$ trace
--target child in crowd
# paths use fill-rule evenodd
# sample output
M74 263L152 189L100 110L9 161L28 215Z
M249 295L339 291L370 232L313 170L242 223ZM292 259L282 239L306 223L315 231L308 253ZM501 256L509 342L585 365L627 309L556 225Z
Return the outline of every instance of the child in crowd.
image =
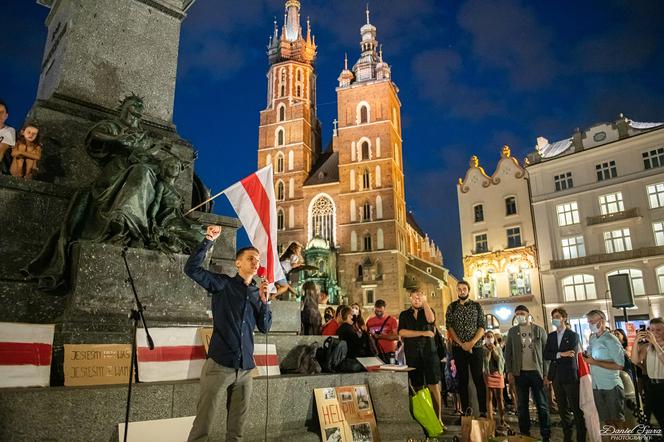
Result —
M39 134L39 129L33 124L28 123L21 130L16 143L11 152L12 160L9 173L13 176L29 179L33 179L33 173L38 170L37 164L41 157L42 147L38 140Z
M483 369L485 382L487 390L487 407L489 419L493 419L493 400L495 399L500 417L500 427L506 427L503 397L502 393L505 386L504 375L504 367L505 363L501 347L496 341L492 331L487 331L485 335L484 346L484 360Z

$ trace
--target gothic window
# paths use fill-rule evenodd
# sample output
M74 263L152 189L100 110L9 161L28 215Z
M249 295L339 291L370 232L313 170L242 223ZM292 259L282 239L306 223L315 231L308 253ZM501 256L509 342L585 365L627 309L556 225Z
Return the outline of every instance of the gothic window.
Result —
M312 235L317 235L328 241L330 245L334 245L334 238L333 238L335 222L335 215L334 206L331 200L326 195L321 195L311 204L310 214L312 230Z
M279 173L283 173L284 171L284 157L282 153L281 152L277 154L276 162L277 162L276 172Z
M381 250L382 249L384 248L384 235L383 230L379 228L377 231L377 249ZM381 273L382 273L382 271L378 272Z
M279 146L284 145L284 130L285 129L281 128L277 130L277 143L275 143Z
M365 169L362 175L362 186L363 190L366 190L370 188L370 174L368 169Z
M288 156L288 170L293 170L294 166L294 153L293 151L289 151Z
M284 97L285 95L285 84L281 84L280 89L280 97Z
M284 97L285 96L286 86L286 73L284 68L283 67L280 71L280 97Z
M362 281L364 279L363 276L363 269L362 265L358 265L357 272L357 279L358 281Z
M299 85L297 85L296 90L296 97L301 97L301 86Z
M378 219L382 219L383 217L383 213L382 198L379 194L376 198L376 218Z
M350 220L351 222L355 222L356 220L356 204L354 199L351 199L350 204Z
M369 160L370 158L370 153L369 144L367 141L363 141L361 145L361 160Z
M364 251L371 251L372 249L372 239L370 234L368 233L364 235L363 241L364 247Z
M381 171L381 167L380 166L376 166L375 171L375 183L376 187L381 187L382 183Z
M353 191L355 190L355 171L356 170L352 169L350 171L350 190Z
M294 193L295 189L294 178L290 178L289 180L288 197L292 199L293 197L294 199Z
M297 80L298 82L302 80L302 73L301 69L298 69L297 72Z
M281 122L285 120L285 107L286 106L282 105L279 107L278 116L278 121Z
M284 213L283 209L279 209L277 215L277 224L278 230L284 230L285 225L284 220Z
M367 201L363 206L363 213L362 220L365 221L370 221L371 219L371 206Z
M278 181L277 186L277 200L283 201L285 197L284 184L282 181Z
M361 124L369 122L368 121L368 110L367 106L361 106L360 109L360 122Z

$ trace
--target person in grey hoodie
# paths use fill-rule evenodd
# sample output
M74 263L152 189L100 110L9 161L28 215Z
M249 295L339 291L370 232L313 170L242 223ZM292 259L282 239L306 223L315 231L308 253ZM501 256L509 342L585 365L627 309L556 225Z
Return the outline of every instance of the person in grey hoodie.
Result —
M547 332L541 327L531 322L529 311L526 306L520 305L515 308L515 317L518 323L508 331L506 345L504 353L505 363L505 370L508 375L510 384L516 385L518 396L518 414L519 430L522 435L530 436L529 396L531 391L536 404L540 426L540 435L545 442L550 440L550 420L548 402L545 392L544 385L546 377L546 371L548 364L544 362L543 353L547 338Z

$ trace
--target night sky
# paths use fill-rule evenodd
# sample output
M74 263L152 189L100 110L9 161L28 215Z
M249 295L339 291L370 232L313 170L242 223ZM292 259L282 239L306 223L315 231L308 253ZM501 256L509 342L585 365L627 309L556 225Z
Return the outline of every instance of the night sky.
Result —
M469 157L476 153L487 173L493 173L502 145L509 144L515 157L522 158L533 149L537 135L553 141L571 136L574 129L616 119L620 112L637 121L664 121L664 1L565 1L473 0L458 2L435 0L373 0L370 5L372 23L377 26L378 38L399 89L402 106L403 146L408 208L443 251L446 266L457 276L463 276L455 183L466 171ZM267 60L265 51L274 16L283 24L283 0L197 0L183 24L174 117L179 134L192 142L200 154L195 170L215 192L256 170L259 111L265 107ZM10 107L9 125L20 126L35 97L46 32L44 24L48 9L31 0L4 0L0 17L1 35L0 96ZM359 56L359 29L365 21L364 0L302 0L302 26L309 15L318 46L318 113L323 126L323 146L328 145L336 112L336 80L342 68L345 51L352 65ZM232 209L226 200L219 202L214 211L232 216ZM239 244L248 243L245 234L240 233Z

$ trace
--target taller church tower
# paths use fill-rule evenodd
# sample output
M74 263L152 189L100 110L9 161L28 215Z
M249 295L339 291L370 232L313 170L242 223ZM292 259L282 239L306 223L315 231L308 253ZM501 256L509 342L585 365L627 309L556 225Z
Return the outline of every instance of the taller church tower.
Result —
M267 52L269 64L266 108L260 112L258 151L258 168L273 163L275 192L277 203L280 247L294 240L302 242L306 218L302 202L303 196L302 187L321 152L320 123L316 114L316 76L314 65L317 49L308 19L305 37L300 23L300 1L288 0L285 4L284 23L280 32L275 19L274 34L270 38Z
M349 299L369 306L378 298L384 299L395 309L405 304L403 288L407 262L406 247L407 230L406 225L400 108L397 86L391 81L391 68L384 60L376 36L376 27L371 24L368 8L365 23L361 28L360 58L350 70L346 58L337 89L338 111L338 126L333 141L333 148L339 155L339 205L346 209L340 211L338 223L341 247L340 260L340 285L349 289Z

